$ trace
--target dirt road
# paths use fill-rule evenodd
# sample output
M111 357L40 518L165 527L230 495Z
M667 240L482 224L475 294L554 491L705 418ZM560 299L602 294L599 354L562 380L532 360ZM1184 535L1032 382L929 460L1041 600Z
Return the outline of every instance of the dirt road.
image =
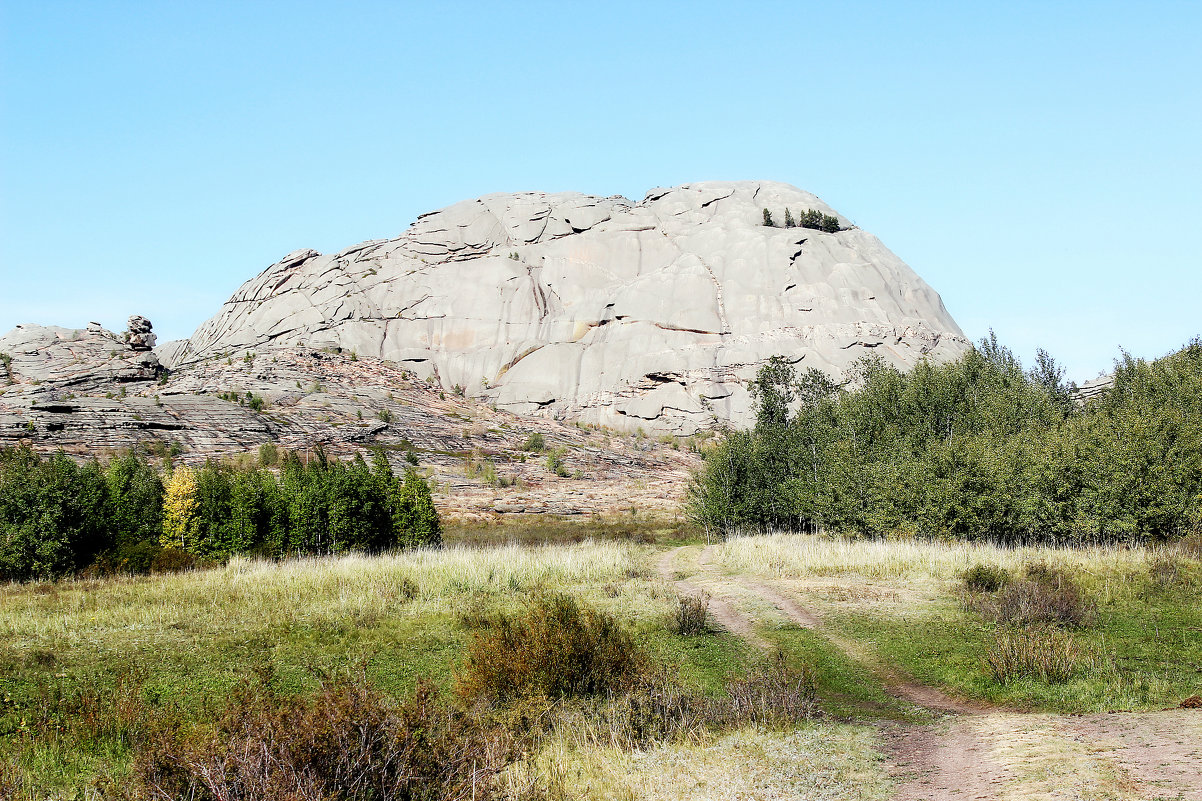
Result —
M663 553L657 564L659 575L683 594L709 593L711 617L719 625L764 650L774 647L756 628L773 616L819 633L853 659L870 668L890 695L938 715L936 722L922 725L876 722L898 801L963 801L967 799L1174 799L1202 801L1202 712L1191 710L1075 716L1019 713L952 696L916 682L877 658L870 645L855 642L823 627L821 618L786 590L761 577L724 575L716 565L713 547L685 546Z

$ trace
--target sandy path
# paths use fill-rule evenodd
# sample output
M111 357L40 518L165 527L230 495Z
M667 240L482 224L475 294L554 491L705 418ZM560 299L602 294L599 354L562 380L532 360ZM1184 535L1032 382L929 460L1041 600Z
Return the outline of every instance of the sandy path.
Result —
M1169 710L1155 713L1120 713L1067 718L1063 725L1071 733L1085 740L1094 752L1109 756L1120 766L1143 797L1202 801L1202 710Z
M889 772L897 787L894 797L897 801L939 801L1001 798L1002 789L1013 780L1011 774L991 757L989 743L963 719L950 719L939 724L923 726L893 726L882 730L886 754L890 758Z

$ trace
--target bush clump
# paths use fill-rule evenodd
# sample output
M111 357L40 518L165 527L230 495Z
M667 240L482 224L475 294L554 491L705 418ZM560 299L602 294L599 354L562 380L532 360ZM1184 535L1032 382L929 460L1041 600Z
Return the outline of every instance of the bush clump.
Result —
M542 452L546 447L545 439L542 433L536 432L528 436L522 446L522 450L530 452Z
M818 715L817 696L812 674L808 669L796 669L789 664L783 652L777 651L773 657L753 666L743 678L728 679L725 686L730 702L728 723L740 726L751 724L767 727L789 726Z
M1096 656L1079 644L1067 633L1051 628L1003 628L998 630L986 653L985 664L988 672L999 684L1027 678L1053 683L1063 683L1082 672L1097 666Z
M677 633L687 636L703 635L710 632L708 610L711 596L705 591L695 595L679 595L677 599L677 605L674 616L674 627Z
M1096 603L1087 598L1069 575L1043 562L1026 565L1022 577L1004 585L996 595L983 597L975 601L975 608L985 619L1004 624L1017 625L1048 624L1082 627L1095 623L1097 615Z
M547 468L550 472L559 477L570 477L564 460L565 450L562 448L556 448L547 453L546 464Z
M491 799L494 776L511 760L511 738L502 730L491 728L439 702L437 690L420 681L413 697L395 709L363 681L327 680L313 697L286 697L267 686L252 687L237 695L210 730L190 731L166 714L150 720L135 737L134 777L152 798L174 801L293 801L298 798L328 801L373 801L377 799Z
M687 510L693 521L708 531L823 530L885 538L901 530L932 538L985 541L1012 546L1036 544L1171 543L1191 538L1195 554L1202 552L1202 462L1196 458L1202 445L1202 339L1152 363L1125 356L1116 367L1113 389L1083 402L1052 357L1041 350L1029 369L992 334L954 362L920 362L906 373L873 354L850 365L841 386L817 369L797 370L795 353L771 358L750 385L756 420L751 430L730 430L707 449L688 491Z
M149 571L153 573L178 573L197 568L203 563L189 552L175 547L161 548L154 556L149 564Z
M551 698L619 692L634 685L649 669L649 658L613 616L579 605L570 595L552 594L538 598L521 616L500 615L487 622L469 645L467 659L457 679L457 693L462 698L495 703L536 696Z
M1008 571L1001 567L983 564L976 564L963 573L963 580L965 588L972 592L996 592L1010 582L1011 577Z

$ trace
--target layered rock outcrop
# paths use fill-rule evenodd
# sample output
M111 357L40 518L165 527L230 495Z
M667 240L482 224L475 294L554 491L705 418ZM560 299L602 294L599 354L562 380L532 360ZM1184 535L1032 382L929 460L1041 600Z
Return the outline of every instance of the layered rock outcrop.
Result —
M267 442L302 453L319 445L339 457L383 448L399 470L413 460L432 478L440 511L453 516L488 517L497 514L628 514L628 509L671 516L679 505L688 473L700 460L687 449L638 436L621 436L546 419L518 417L478 401L443 392L399 366L372 358L279 348L261 354L199 362L167 374L145 368L140 361L154 354L132 352L124 337L95 326L80 330L22 326L0 337L0 448L26 444L42 452L63 451L84 460L129 449L195 464L214 458L251 459ZM537 432L566 469L551 471L546 454L527 451L526 439Z
M183 366L245 352L298 347L339 350L390 361L505 410L686 435L724 420L747 423L751 404L745 385L764 361L778 353L841 378L849 364L870 351L904 368L924 357L953 358L971 346L932 289L875 237L853 226L815 196L788 185L766 182L706 182L650 191L641 202L571 193L491 195L423 215L398 238L362 243L333 255L296 250L247 283L188 340L158 349L164 364ZM765 209L779 222L809 210L836 217L843 231L764 226Z

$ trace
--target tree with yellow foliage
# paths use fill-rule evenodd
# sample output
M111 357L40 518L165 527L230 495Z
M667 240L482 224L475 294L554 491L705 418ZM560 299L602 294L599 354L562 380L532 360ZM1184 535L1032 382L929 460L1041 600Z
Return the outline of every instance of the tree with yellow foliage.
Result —
M198 512L199 506L196 475L192 469L186 466L179 466L172 471L164 494L163 505L163 530L160 543L165 547L173 547L191 551L195 549L199 524Z

